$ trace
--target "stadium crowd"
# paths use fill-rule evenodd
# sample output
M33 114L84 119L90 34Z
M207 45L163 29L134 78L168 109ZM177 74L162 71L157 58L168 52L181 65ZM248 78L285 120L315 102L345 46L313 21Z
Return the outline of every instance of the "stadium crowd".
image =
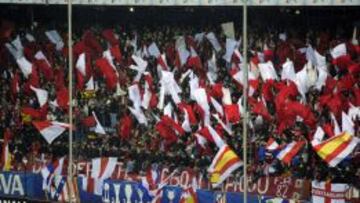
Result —
M125 163L128 171L144 171L153 163L174 168L189 167L206 175L206 171L217 151L217 141L211 128L241 157L242 153L242 120L244 116L243 97L241 29L236 26L234 35L225 32L219 24L198 29L184 26L134 27L117 26L104 28L100 26L76 28L73 38L74 74L74 148L76 161L90 161L93 157L112 156ZM266 31L249 28L249 118L248 149L250 164L249 173L255 177L267 175L282 175L308 179L331 180L335 182L344 182L360 187L360 152L358 147L335 167L331 167L317 155L311 144L318 126L322 127L326 139L336 136L343 127L342 112L352 117L354 137L359 137L360 75L360 45L351 30L334 33L323 30L270 30ZM1 101L0 106L0 132L12 155L11 170L29 171L35 162L56 159L68 154L68 131L64 132L50 144L44 138L32 122L48 120L68 123L68 53L66 29L50 27L37 22L29 27L18 27L12 23L4 20L1 25L0 70ZM287 162L276 158L280 148L293 141L303 142L300 150ZM48 91L47 101L42 105L33 87ZM22 67L24 59L32 64L28 75ZM276 149L269 149L272 140L278 143ZM3 152L2 165L5 165Z

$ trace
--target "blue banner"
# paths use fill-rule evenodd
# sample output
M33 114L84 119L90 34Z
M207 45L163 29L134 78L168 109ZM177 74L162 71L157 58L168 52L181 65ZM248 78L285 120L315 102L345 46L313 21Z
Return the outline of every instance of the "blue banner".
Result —
M110 180L105 180L103 188L103 193L102 198L103 202L109 201L112 202L127 202L124 200L130 200L130 202L150 202L152 198L147 193L146 189L142 188L140 184L133 182L122 181Z
M141 184L133 182L111 180L109 179L104 181L102 200L104 202L142 202L144 203L151 202L151 197L145 195L145 191L141 189ZM243 202L243 195L240 193L230 193L232 192L225 193L213 191L205 190L197 190L196 193L199 202L213 203L220 202L224 202L225 199L227 203L239 203ZM162 190L162 194L160 197L162 203L179 203L181 198L182 192L182 188L173 186L165 186ZM258 203L259 200L258 196L248 194L248 203Z
M102 196L95 195L87 192L82 189L82 179L78 177L78 184L80 200L82 202L90 203L105 202L139 202L146 203L151 202L152 196L148 192L140 183L116 180L105 180L102 189ZM28 200L32 202L39 200L45 201L46 200L44 192L42 189L42 178L40 174L13 172L0 172L0 200L8 198L19 200ZM197 190L196 194L199 202L213 203L220 202L233 203L239 203L243 202L243 193L223 193L218 191L202 190ZM173 186L165 186L162 190L160 197L161 203L176 203L180 202L182 192L182 188ZM263 197L259 199L259 196L248 194L248 203L269 202L275 199L272 197ZM286 200L282 200L282 202L289 202Z
M91 203L95 203L102 202L101 197L101 196L96 195L92 193L87 192L82 189L83 187L82 183L82 179L80 176L77 180L78 185L79 197L81 202Z
M40 175L31 173L11 172L0 172L0 197L7 197L20 199L20 198L24 199L43 200L45 199L44 191L43 193L42 189L42 178Z

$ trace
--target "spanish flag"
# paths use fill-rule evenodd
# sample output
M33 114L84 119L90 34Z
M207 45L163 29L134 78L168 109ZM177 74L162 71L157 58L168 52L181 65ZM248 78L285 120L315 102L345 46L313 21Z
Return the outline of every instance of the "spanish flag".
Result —
M230 174L238 168L243 164L239 157L236 155L234 151L230 149L231 148L227 145L223 145L217 153L209 168L208 167L208 171L210 174L210 180L212 183L213 187L216 187L220 185L226 178L230 176Z
M359 139L353 136L346 132L341 133L343 134L338 135L319 143L313 142L312 143L314 149L320 157L332 167L334 167L350 154L355 148L359 142Z
M9 171L11 169L12 155L9 150L9 144L8 144L10 139L12 139L12 135L9 129L6 129L4 135L3 146L2 151L2 155L1 159L2 159L3 166L2 170L5 171Z
M3 161L4 159L3 163L4 163L3 167L3 171L10 171L11 167L12 157L11 152L10 154L8 143L4 143L3 146Z

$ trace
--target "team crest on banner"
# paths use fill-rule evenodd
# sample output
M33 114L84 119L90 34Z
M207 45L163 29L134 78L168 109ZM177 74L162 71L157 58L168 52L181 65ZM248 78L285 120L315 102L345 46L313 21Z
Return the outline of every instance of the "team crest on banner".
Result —
M215 202L218 203L224 203L228 202L226 200L226 193L220 192L214 194L215 196Z
M138 184L133 182L119 181L105 180L104 182L102 196L102 202L107 203L131 203L135 202L140 203L146 203L151 202L152 198L148 193L145 188L141 187L142 186Z

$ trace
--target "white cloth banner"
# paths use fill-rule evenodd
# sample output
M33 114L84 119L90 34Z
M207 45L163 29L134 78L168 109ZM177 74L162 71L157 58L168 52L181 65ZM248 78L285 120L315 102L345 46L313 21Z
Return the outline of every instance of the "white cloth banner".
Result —
M346 190L350 187L346 184L334 184L327 182L322 182L312 181L312 202L317 203L345 203L345 196Z

